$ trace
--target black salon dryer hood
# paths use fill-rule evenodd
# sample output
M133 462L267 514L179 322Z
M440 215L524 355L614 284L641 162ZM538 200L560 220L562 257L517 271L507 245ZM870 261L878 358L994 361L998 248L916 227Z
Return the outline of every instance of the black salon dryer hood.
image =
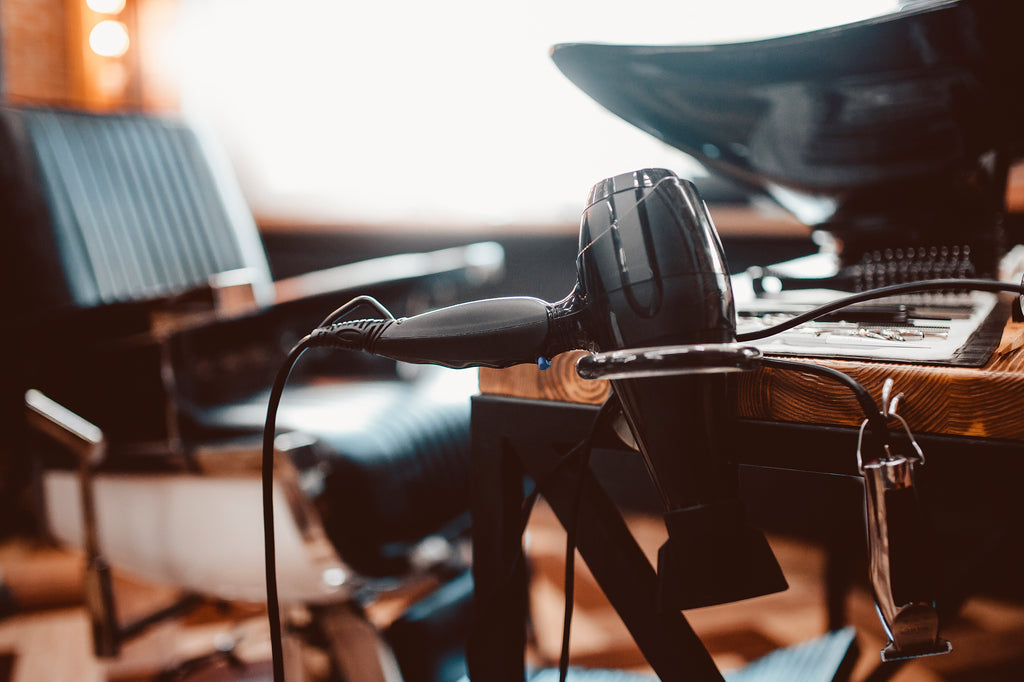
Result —
M966 1L907 3L901 11L856 23L777 38L730 44L657 46L561 44L551 49L554 62L573 83L613 113L700 161L710 171L749 189L771 196L805 223L847 229L870 229L875 222L892 222L894 204L916 213L934 199L936 186L967 194L979 174L999 174L993 167L997 151L1002 163L1019 156L1024 144L1024 51L1019 49L1024 2Z

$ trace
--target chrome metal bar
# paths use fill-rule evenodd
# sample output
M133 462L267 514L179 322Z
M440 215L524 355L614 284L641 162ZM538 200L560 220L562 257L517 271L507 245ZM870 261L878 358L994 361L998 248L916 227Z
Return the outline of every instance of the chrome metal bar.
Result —
M91 619L95 654L102 657L116 656L120 648L121 635L117 619L110 568L103 556L100 547L96 514L93 469L106 458L107 442L101 429L79 415L37 390L33 389L26 392L25 397L29 423L40 432L71 450L77 458L84 541L86 556L85 581L85 603Z

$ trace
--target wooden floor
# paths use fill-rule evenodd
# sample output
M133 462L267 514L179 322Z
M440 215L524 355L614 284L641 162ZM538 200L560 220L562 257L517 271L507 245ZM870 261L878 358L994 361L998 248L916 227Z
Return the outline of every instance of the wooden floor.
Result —
M685 612L686 616L722 671L739 667L775 649L813 639L827 631L823 582L825 557L820 547L781 537L769 537L790 586L785 592L738 603ZM982 599L969 600L957 621L942 633L955 644L953 654L917 659L892 678L898 682L1005 682L1024 680L1024 605ZM586 666L651 671L577 555L576 594L571 644L572 663ZM529 547L537 577L531 588L532 606L537 617L539 657L547 665L556 665L560 649L565 535L548 508L541 506L534 514ZM885 638L869 592L857 588L846 600L850 621L857 627L860 658L852 679L861 681L876 667ZM633 516L629 521L635 536L652 561L666 534L660 519Z
M9 542L0 547L0 573L19 598L22 608L0 620L0 682L88 682L92 681L137 682L152 680L185 661L210 655L230 637L244 666L230 667L222 655L177 680L269 680L269 645L264 612L259 607L208 603L184 616L162 623L127 644L116 660L99 660L92 656L88 622L81 601L81 558L76 554L23 542ZM787 592L740 603L687 612L688 618L722 670L736 668L771 651L819 636L826 630L822 581L825 556L818 547L781 537L770 538L791 587ZM988 682L1024 680L1024 605L975 598L967 603L961 617L942 633L955 644L953 654L916 660L892 678L898 682ZM535 510L527 541L535 578L531 590L535 637L530 654L533 663L556 666L560 644L563 595L564 533L543 503ZM581 561L577 561L576 599L571 652L572 663L579 666L650 671ZM857 589L847 599L851 623L857 626L861 655L853 678L861 681L876 664L883 637L869 594ZM116 584L121 619L127 621L175 600L177 591L120 576ZM663 527L658 519L635 517L629 521L642 546L652 556L665 537Z

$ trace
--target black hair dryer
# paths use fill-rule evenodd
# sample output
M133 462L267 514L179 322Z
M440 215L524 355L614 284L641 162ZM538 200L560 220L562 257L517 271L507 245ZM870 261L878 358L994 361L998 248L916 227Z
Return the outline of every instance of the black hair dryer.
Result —
M523 296L470 302L398 320L360 320L338 323L314 331L324 345L358 349L404 361L458 367L504 367L550 357L572 348L603 352L599 363L583 357L577 369L582 376L608 376L622 404L625 419L662 500L669 538L660 550L658 571L662 605L668 609L687 609L739 600L787 589L786 581L763 534L748 524L737 495L736 469L729 464L727 438L736 415L725 370L743 369L751 349L735 349L735 315L729 276L720 242L704 203L693 185L664 169L646 169L605 179L592 188L581 224L577 285L568 297L554 304ZM681 369L666 377L660 369L639 373L630 368L634 349L677 346Z

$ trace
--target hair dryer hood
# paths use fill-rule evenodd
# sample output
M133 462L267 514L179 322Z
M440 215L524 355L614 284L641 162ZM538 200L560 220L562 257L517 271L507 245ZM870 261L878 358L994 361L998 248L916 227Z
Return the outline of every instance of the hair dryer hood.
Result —
M961 186L993 149L1016 156L1024 145L1024 91L1019 86L1024 69L1024 53L1018 47L1024 11L1023 3L987 0L921 2L876 19L800 34L733 44L642 46L632 45L564 44L552 48L553 62L578 87L618 116L699 160L707 168L742 185L765 192L808 224L861 222L860 216L876 215L912 198L916 210L945 199L941 185Z

